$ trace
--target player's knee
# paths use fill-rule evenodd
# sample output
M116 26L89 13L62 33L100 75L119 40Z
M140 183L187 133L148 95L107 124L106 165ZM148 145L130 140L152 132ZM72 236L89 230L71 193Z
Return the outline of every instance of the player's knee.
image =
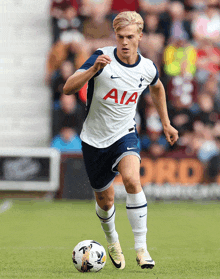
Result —
M108 203L102 206L104 207L102 208L105 212L106 211L110 210L113 205L113 203Z
M114 203L114 200L104 200L106 201L102 202L101 208L105 211L106 211L110 210Z
M102 209L105 211L108 211L113 206L114 202L114 197L102 196L101 197L97 197L97 202L101 208Z
M134 177L130 175L127 175L123 177L123 182L126 187L131 187L135 186L138 181L138 180L134 178Z
M129 176L127 176L123 178L123 182L125 186L127 192L130 193L135 193L140 191L140 189L139 189L141 186L139 179L136 178L128 175Z

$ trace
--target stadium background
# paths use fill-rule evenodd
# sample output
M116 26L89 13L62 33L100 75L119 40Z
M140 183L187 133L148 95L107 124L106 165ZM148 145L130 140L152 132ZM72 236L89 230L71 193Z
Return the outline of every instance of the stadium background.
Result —
M219 185L220 149L220 23L219 0L196 1L188 0L184 1L110 0L59 0L44 1L4 0L0 2L1 20L0 39L1 43L0 76L1 89L0 96L0 155L0 182L1 196L5 197L15 191L17 196L40 191L46 192L53 198L94 199L86 176L82 159L79 135L85 115L86 86L75 95L67 96L62 95L62 87L69 76L99 47L116 44L112 28L112 21L116 14L123 10L135 10L141 13L145 21L144 34L139 50L145 56L153 60L159 69L161 79L166 89L169 113L172 124L179 130L180 138L174 147L169 147L163 135L162 126L147 88L139 101L136 118L139 133L142 156L141 177L145 192L150 199L218 199L220 195ZM119 176L115 181L116 198L125 198L125 193Z

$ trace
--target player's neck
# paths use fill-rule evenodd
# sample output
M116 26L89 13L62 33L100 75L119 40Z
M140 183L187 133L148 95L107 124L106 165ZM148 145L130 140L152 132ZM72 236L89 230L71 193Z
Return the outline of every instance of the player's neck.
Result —
M130 65L131 65L135 64L138 60L139 56L137 52L133 54L128 57L123 57L117 50L117 55L120 60L124 63Z

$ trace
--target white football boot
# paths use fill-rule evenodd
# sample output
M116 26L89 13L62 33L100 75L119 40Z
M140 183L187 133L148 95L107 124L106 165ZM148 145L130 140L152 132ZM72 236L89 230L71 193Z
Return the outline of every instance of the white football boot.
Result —
M107 244L109 256L112 262L117 269L124 269L125 265L125 261L124 257L119 241L111 244Z
M139 266L141 266L142 269L147 268L147 269L151 269L155 266L155 262L154 261L151 257L148 251L142 248L141 248L136 251L137 255L137 256L136 260Z

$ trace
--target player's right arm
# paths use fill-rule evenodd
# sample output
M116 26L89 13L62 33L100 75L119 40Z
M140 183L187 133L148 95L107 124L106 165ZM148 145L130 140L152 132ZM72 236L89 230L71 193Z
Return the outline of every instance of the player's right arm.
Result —
M63 93L66 95L70 95L75 93L79 91L95 74L106 66L106 65L111 63L111 60L109 56L107 55L102 54L97 57L93 65L86 70L82 72L78 71L68 78L63 88Z

